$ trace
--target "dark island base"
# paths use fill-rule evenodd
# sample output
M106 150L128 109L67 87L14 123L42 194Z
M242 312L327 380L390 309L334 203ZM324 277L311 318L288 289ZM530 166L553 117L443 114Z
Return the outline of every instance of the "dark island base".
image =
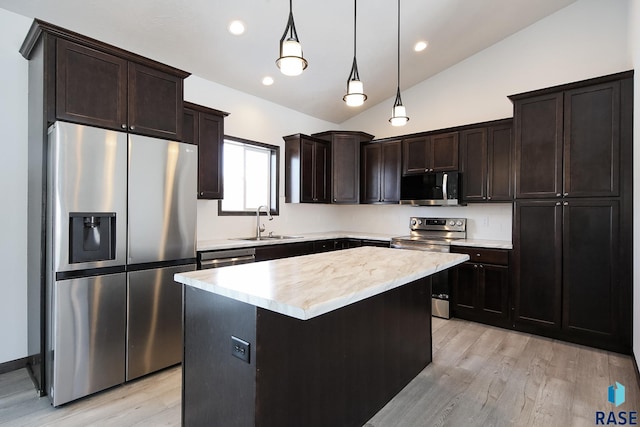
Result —
M182 417L184 426L323 426L362 426L432 361L430 277L428 277L307 321L296 319L194 288L185 285L185 316ZM250 343L249 363L232 356L232 335Z

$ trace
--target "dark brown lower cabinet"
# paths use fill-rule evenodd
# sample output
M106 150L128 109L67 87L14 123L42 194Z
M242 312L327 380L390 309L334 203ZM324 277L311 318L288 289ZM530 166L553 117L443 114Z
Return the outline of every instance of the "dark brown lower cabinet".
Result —
M452 296L452 306L453 316L498 326L509 326L509 254L509 250L474 248L452 247L452 252L469 254L469 261L451 270Z
M256 251L255 258L256 262L282 258L299 256L314 253L313 242L296 242L294 243L282 244L259 246L255 247Z
M630 352L630 340L626 323L630 321L624 287L630 285L621 280L620 272L625 271L625 260L620 243L620 203L618 199L596 198L590 199L578 199L519 201L515 203L514 234L514 307L513 325L518 329L605 349L626 353Z

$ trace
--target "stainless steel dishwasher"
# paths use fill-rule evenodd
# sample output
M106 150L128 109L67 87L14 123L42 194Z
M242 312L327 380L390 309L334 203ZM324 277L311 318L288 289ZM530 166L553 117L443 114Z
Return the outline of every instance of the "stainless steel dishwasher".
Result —
M244 248L242 249L237 249L223 250L199 252L198 261L198 269L207 269L255 262L255 248Z

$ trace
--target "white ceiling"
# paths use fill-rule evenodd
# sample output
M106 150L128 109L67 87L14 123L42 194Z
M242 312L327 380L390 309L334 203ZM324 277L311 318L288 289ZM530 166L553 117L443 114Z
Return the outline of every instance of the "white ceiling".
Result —
M0 0L0 7L31 18L35 17L190 72L201 77L316 117L338 124L374 105L394 97L397 83L397 2L393 0L361 0L358 4L357 58L359 71L368 99L363 107L347 107L342 100L353 58L353 2L346 0L293 0L293 13L297 30L309 67L301 76L289 77L280 74L275 64L279 51L278 43L287 23L289 3L283 0ZM577 0L402 0L401 8L401 90L405 90L566 6ZM242 36L233 36L227 30L228 23L236 18L244 21L247 29ZM413 52L413 44L420 40L429 41L428 49L420 53ZM268 88L261 84L261 78L271 75L276 82Z

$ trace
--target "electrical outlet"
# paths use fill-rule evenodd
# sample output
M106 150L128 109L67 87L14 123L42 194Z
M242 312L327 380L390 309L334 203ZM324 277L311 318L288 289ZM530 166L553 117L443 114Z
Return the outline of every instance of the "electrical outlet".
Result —
M243 340L234 336L231 336L231 354L235 357L246 362L246 363L250 363L250 343Z

